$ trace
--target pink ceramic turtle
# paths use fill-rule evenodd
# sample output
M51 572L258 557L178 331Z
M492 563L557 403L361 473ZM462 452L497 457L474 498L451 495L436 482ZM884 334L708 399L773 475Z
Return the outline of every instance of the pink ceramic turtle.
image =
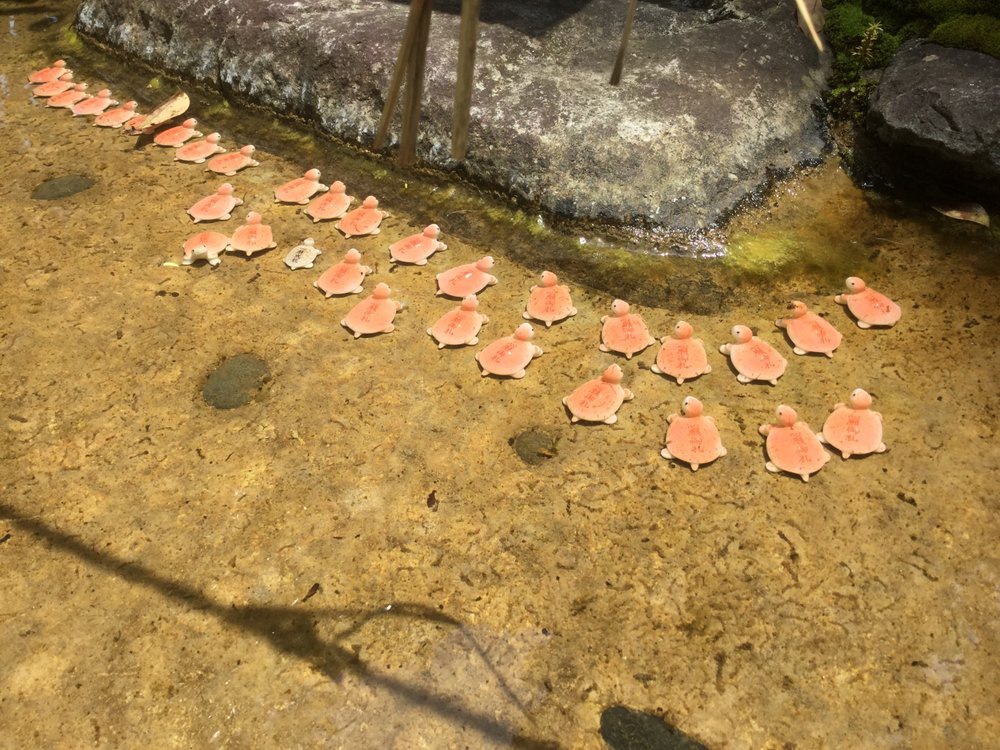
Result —
M477 297L473 294L466 297L459 306L442 315L427 332L438 342L438 348L449 346L475 345L479 343L478 334L484 324L488 322L488 318L477 311L478 305Z
M341 262L330 267L314 282L314 286L322 291L327 298L336 295L341 295L361 292L363 283L366 275L372 272L371 268L361 264L361 253L356 249L351 248L347 252Z
M561 401L571 413L571 421L601 422L607 424L617 423L617 411L624 401L631 401L634 396L632 392L620 385L623 375L621 368L616 364L612 364L603 373L601 377L589 380L574 390L572 394Z
M126 122L123 128L123 134L137 136L144 132L144 124L147 118L147 115L137 114Z
M251 158L256 148L249 144L242 147L237 151L218 155L209 160L205 170L228 176L235 175L240 169L259 166L259 162Z
M660 338L662 345L651 368L652 372L675 378L678 384L710 372L712 368L707 362L707 355L702 340L693 338L693 327L685 321L679 321L675 324L673 336Z
M892 327L901 317L901 309L899 305L884 295L868 287L863 280L857 277L848 277L846 281L847 292L835 296L835 301L840 304L845 305L852 315L856 318L858 327L865 329L875 326L884 327Z
M66 67L65 61L60 59L53 62L52 65L33 72L28 77L29 83L36 84L42 84L51 82L59 79L73 72Z
M262 217L258 212L250 211L247 215L245 224L234 231L229 244L228 250L232 252L243 252L248 257L258 252L276 247L270 225L262 225Z
M107 110L98 116L94 123L95 126L100 127L119 128L136 115L137 101L128 101L119 107Z
M496 340L476 354L476 359L482 368L482 375L508 376L517 379L524 378L525 369L534 357L542 355L543 350L531 343L534 333L530 324L522 323L513 334Z
M306 171L303 176L290 181L277 188L274 194L275 202L292 203L306 205L311 197L318 192L325 192L330 188L319 182L321 175L320 170L314 168Z
M191 236L184 244L184 253L182 265L190 265L196 260L203 259L208 261L211 266L218 266L220 262L220 255L225 251L230 239L225 235L212 231L203 231Z
M573 306L570 291L568 286L558 284L558 278L555 274L544 270L541 275L541 285L535 285L531 287L529 297L523 317L527 319L534 319L545 323L548 328L554 323L577 314L577 309Z
M70 108L75 104L83 99L87 96L86 92L87 84L85 83L74 84L73 87L48 98L46 102L46 107L61 108Z
M601 336L602 342L599 347L601 351L625 354L627 359L655 343L640 315L629 312L630 308L629 304L617 298L612 304L612 315L601 317L602 327Z
M775 320L775 326L785 329L793 344L793 351L800 356L809 353L820 353L832 358L833 352L841 342L842 336L830 323L820 316L809 311L806 305L800 301L791 301L787 308L792 311L791 317Z
M374 235L380 232L379 225L386 214L378 209L378 200L373 196L367 196L360 207L349 212L334 226L344 233L346 238L354 236Z
M872 396L862 389L858 388L851 392L848 404L837 403L826 420L818 439L841 452L844 460L853 455L861 456L873 453L883 453L888 449L883 441L883 423L881 413L871 410Z
M661 450L661 456L669 460L675 459L688 463L693 471L727 454L713 418L703 415L703 404L696 397L688 396L682 401L681 412L669 415L665 441L666 447Z
M471 294L477 294L490 285L496 284L498 279L487 272L495 265L492 256L485 256L474 263L466 264L452 268L437 275L436 277L439 288L435 295L443 295L458 298L463 298Z
M338 180L333 182L326 194L312 200L308 205L305 211L315 222L342 218L346 213L355 197L346 195L346 185Z
M198 121L194 118L188 118L179 125L169 128L155 134L153 140L156 145L166 147L179 148L192 138L200 137L202 133L196 129Z
M391 333L394 329L393 320L396 313L403 309L403 303L395 301L390 298L391 291L387 284L379 282L371 295L360 302L350 311L341 323L353 332L355 339L366 334Z
M389 246L391 261L419 265L426 265L428 258L436 252L447 249L447 245L438 240L440 230L437 224L430 224L420 232L404 238Z
M720 352L729 357L733 367L737 370L737 381L746 384L757 380L768 382L772 385L777 385L777 381L785 372L787 361L768 343L753 335L751 328L737 324L731 330L734 342L721 345Z
M174 160L199 164L203 163L214 154L223 153L227 149L220 147L221 134L214 132L202 139L189 142L177 148L174 155Z
M243 200L234 196L234 187L228 183L223 183L214 194L201 199L186 211L193 219L195 223L203 221L229 220L232 210L237 206L243 204Z
M101 89L96 95L85 98L72 106L71 110L74 116L93 116L101 114L109 107L113 105L117 105L119 102L113 99L109 89Z
M50 97L60 94L74 88L76 84L73 78L72 71L59 78L42 84L32 89L31 94L35 97L41 98Z
M764 424L759 427L760 434L766 437L765 447L768 460L766 464L767 470L775 473L783 471L800 476L804 481L808 481L810 475L819 471L832 457L824 448L816 435L805 422L799 421L795 410L785 404L776 408L777 421L772 424Z

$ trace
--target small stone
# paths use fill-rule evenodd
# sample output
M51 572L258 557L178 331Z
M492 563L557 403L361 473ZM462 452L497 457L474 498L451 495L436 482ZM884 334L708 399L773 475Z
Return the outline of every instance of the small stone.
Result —
M612 750L707 750L706 746L668 723L660 717L621 706L612 706L602 711L600 723L600 735Z
M510 444L521 460L530 465L538 465L551 458L555 457L557 451L555 438L544 432L532 430L525 430L510 440Z
M262 385L269 381L271 377L270 371L265 361L253 354L243 353L228 358L209 374L202 391L203 397L208 404L218 409L230 409L245 405L252 400Z
M94 182L91 178L83 175L68 175L54 178L41 182L33 191L31 197L35 200L59 200L84 191L93 186Z

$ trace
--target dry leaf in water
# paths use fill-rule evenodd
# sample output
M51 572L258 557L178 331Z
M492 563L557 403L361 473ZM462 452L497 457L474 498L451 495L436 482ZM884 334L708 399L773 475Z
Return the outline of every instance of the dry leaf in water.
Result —
M934 205L933 208L940 213L951 218L972 222L988 227L990 226L990 218L986 211L981 205L974 203L966 203L944 206Z
M147 115L143 116L137 127L126 125L125 133L129 135L136 135L140 133L150 133L158 126L186 112L190 105L190 100L186 93L180 92L164 102Z

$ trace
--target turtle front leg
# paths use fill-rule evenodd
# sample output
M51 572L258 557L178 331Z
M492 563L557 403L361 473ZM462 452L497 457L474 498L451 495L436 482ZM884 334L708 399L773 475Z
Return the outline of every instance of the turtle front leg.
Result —
M836 303L843 305L847 305L847 301L844 294L837 294L834 298Z
M630 401L634 399L634 394L631 390L627 389L623 389L623 397L625 401Z
M793 347L793 352L797 355L805 355L807 352L803 349L800 347L797 346Z
M859 320L857 322L857 326L862 329L869 329L873 326L863 321Z
M878 453L884 453L887 449L887 447L885 443L880 443L878 447L876 448L875 452Z
M599 346L599 350L603 352L608 352L610 351L608 347L604 344L602 342Z
M669 452L667 448L663 448L660 452L660 455L664 458L668 460L672 460L673 458L672 454Z
M660 368L659 368L655 362L650 366L650 369L653 373L661 375L664 374Z
M700 465L696 463L692 463L691 462L690 467L693 472L697 471Z
M779 473L780 471L776 465L772 462L768 461L765 465L766 470L772 473Z
M466 345L476 345L479 343L479 339L476 335L470 339L470 340L466 342Z
M540 356L544 353L542 349L541 348L537 346L533 346L533 355L532 353L533 358L536 357Z
M809 476L811 476L807 473L804 473L800 475L802 479L805 483L809 481Z
M723 355L729 356L731 351L732 345L727 343L720 345L719 350Z
M525 377L526 371L523 369L520 370L512 374L511 377L515 379L521 379Z
M748 384L752 382L752 379L745 375L740 373L736 375L738 382L744 384ZM776 381L771 381L773 385Z
M779 328L784 329L788 326L787 325L783 319L775 319L775 325Z
M618 420L617 414L613 414L603 421L606 424L611 425L615 424Z
M394 325L390 323L382 332L385 333L392 333L395 329Z
M771 430L773 425L769 424L763 424L759 426L758 432L763 436L767 437Z

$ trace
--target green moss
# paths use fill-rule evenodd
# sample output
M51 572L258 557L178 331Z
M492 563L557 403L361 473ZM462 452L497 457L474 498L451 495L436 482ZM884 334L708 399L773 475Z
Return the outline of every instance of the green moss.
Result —
M959 16L936 27L930 35L931 40L942 45L978 51L1000 59L1000 19L986 15L964 15Z
M824 32L833 49L837 51L846 51L856 47L864 35L867 28L874 22L874 18L864 13L860 5L848 4L842 4L829 11L826 17Z
M940 23L962 15L986 14L991 13L995 15L998 11L996 0L921 0L917 5L919 14L930 18Z

